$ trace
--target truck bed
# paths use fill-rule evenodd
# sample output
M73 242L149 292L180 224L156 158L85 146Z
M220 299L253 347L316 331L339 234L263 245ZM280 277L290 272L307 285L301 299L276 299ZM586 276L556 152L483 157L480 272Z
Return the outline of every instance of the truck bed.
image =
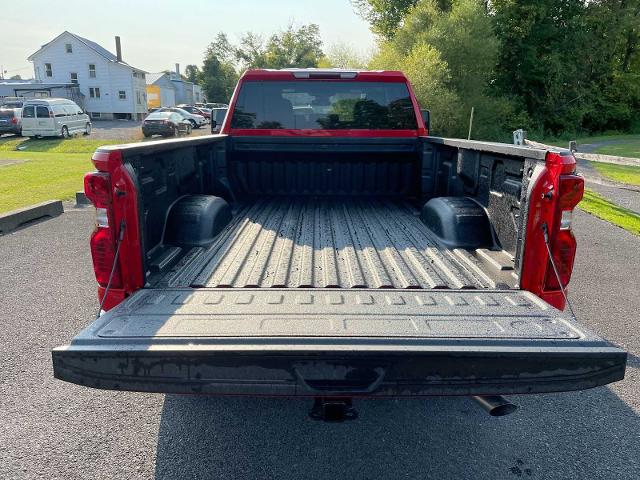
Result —
M400 289L509 289L517 284L512 259L506 252L485 250L469 251L461 249L450 250L440 244L421 221L418 210L406 201L393 200L341 198L329 199L299 198L265 198L247 203L238 208L232 221L209 248L193 248L186 252L168 251L169 255L184 255L174 268L154 282L155 287L272 288L375 288Z

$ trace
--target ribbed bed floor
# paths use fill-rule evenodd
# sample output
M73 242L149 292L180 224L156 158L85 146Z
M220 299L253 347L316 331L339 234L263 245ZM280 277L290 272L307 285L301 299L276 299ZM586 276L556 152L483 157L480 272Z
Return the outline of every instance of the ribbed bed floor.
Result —
M167 286L221 287L366 288L496 288L496 282L472 254L464 250L449 250L438 245L420 220L415 209L406 203L382 200L333 199L329 200L275 198L255 202L234 213L234 218L210 248L191 250L161 283Z

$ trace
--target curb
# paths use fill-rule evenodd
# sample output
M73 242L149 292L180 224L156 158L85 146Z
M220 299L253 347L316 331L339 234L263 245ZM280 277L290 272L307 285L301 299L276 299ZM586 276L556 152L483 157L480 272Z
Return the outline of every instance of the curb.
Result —
M61 200L50 200L38 204L4 213L0 215L0 234L6 234L16 229L25 223L45 217L54 217L63 213L63 205Z
M91 205L91 203L86 196L84 192L85 191L79 191L75 193L76 207L80 207L89 206Z

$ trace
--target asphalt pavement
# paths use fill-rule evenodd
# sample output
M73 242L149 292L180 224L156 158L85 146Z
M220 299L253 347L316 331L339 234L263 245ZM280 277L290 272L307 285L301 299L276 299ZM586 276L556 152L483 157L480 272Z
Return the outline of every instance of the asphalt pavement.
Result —
M308 400L197 397L100 391L63 383L52 378L50 348L66 343L93 318L97 307L93 274L87 243L93 215L91 209L72 209L59 217L29 226L0 239L0 479L126 479L267 478L394 479L399 478L530 479L640 479L640 359L631 355L626 379L611 386L573 393L511 397L522 408L513 415L493 419L467 398L438 398L423 400L381 400L357 401L361 419L344 424L326 424L307 419ZM579 248L570 294L578 318L593 330L640 356L640 267L640 238L579 211L574 218Z

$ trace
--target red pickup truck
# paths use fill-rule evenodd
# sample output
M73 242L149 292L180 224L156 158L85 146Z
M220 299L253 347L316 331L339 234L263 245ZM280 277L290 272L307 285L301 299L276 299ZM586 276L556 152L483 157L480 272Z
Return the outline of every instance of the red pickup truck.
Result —
M96 208L97 220L90 244L103 314L69 343L52 351L55 378L95 388L197 394L315 396L315 417L353 417L349 401L353 397L473 395L496 415L510 410L498 395L581 390L623 379L627 354L581 326L563 310L577 246L571 230L571 213L583 196L583 182L572 154L494 143L432 137L428 131L428 112L421 111L406 76L396 71L290 70L250 70L240 78L220 135L103 147L92 158L97 171L85 176L85 193Z

